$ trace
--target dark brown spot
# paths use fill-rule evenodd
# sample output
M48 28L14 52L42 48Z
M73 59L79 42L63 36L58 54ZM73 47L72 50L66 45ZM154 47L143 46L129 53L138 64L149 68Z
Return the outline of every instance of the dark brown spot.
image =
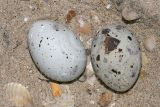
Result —
M100 60L100 56L99 54L96 58L97 62L98 61Z
M121 62L123 57L123 55L119 55L119 62Z
M121 74L121 72L113 69L111 71L116 74Z
M132 68L133 68L133 65L129 66Z
M133 71L131 76L132 78L136 76L136 73L134 72Z
M122 52L122 49L118 49L119 52Z
M132 40L132 39L129 35L128 38L131 42Z
M66 22L69 23L70 23L74 16L75 17L76 16L76 12L73 10L69 10L66 17Z
M40 40L40 43L42 43L42 40Z
M121 41L117 39L112 37L106 37L104 43L105 49L105 53L108 54L112 51L117 48L117 47L120 42Z
M110 31L110 29L103 29L102 32L102 34L108 34Z
M99 67L99 65L97 64L98 69Z

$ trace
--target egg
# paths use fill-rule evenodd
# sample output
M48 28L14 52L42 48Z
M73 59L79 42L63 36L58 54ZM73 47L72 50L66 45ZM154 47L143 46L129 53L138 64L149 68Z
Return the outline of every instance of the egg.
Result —
M98 78L112 90L114 91L121 92L125 92L132 88L136 82L139 76L141 65L141 53L138 41L136 39L132 33L123 26L121 25L109 25L111 26L107 26L100 30L93 40L91 50L91 60L94 71Z
M74 80L80 76L84 70L86 65L86 54L85 49L82 42L80 40L75 34L64 26L53 21L47 20L40 20L35 22L34 22L31 27L28 34L28 40L29 50L33 60L40 71L40 72L46 76L50 79L61 82L68 82Z

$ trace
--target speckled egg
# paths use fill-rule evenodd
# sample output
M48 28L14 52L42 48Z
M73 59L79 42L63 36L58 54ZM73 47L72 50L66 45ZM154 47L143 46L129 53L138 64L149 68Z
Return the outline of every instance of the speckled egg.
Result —
M75 79L81 75L85 68L86 64L86 53L83 45L79 38L71 31L69 30L65 27L64 26L52 21L45 20L41 20L36 22L34 22L29 31L28 38L28 42L30 53L33 59L33 60L39 69L42 74L46 75L50 79L62 82L66 82L71 81Z
M104 28L100 31L98 33L95 37L92 43L91 54L91 60L93 68L98 78L103 82L111 89L118 92L124 92L129 90L135 83L138 78L141 66L141 54L139 46L139 44L133 34L123 26L119 25L113 25Z

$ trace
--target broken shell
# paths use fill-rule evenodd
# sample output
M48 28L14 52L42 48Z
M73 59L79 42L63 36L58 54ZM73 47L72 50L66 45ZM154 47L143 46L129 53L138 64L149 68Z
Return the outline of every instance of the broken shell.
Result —
M59 84L52 82L51 81L50 86L52 91L52 95L56 97L60 97L62 93L62 90Z
M6 96L9 101L12 101L10 102L14 105L12 106L21 107L33 107L33 103L32 98L29 92L26 88L27 87L25 87L22 85L18 83L9 83L5 86L6 92Z
M156 46L156 41L154 37L152 35L151 37L147 37L144 41L144 46L146 50L150 52L154 50Z
M73 10L69 10L66 16L66 22L69 23L70 23L72 19L76 16L76 12Z

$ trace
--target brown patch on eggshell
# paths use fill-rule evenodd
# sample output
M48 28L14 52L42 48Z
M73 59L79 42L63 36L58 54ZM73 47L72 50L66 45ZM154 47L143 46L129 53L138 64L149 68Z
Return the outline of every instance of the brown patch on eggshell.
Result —
M72 19L76 16L76 11L74 10L69 10L66 16L66 23L70 23Z

